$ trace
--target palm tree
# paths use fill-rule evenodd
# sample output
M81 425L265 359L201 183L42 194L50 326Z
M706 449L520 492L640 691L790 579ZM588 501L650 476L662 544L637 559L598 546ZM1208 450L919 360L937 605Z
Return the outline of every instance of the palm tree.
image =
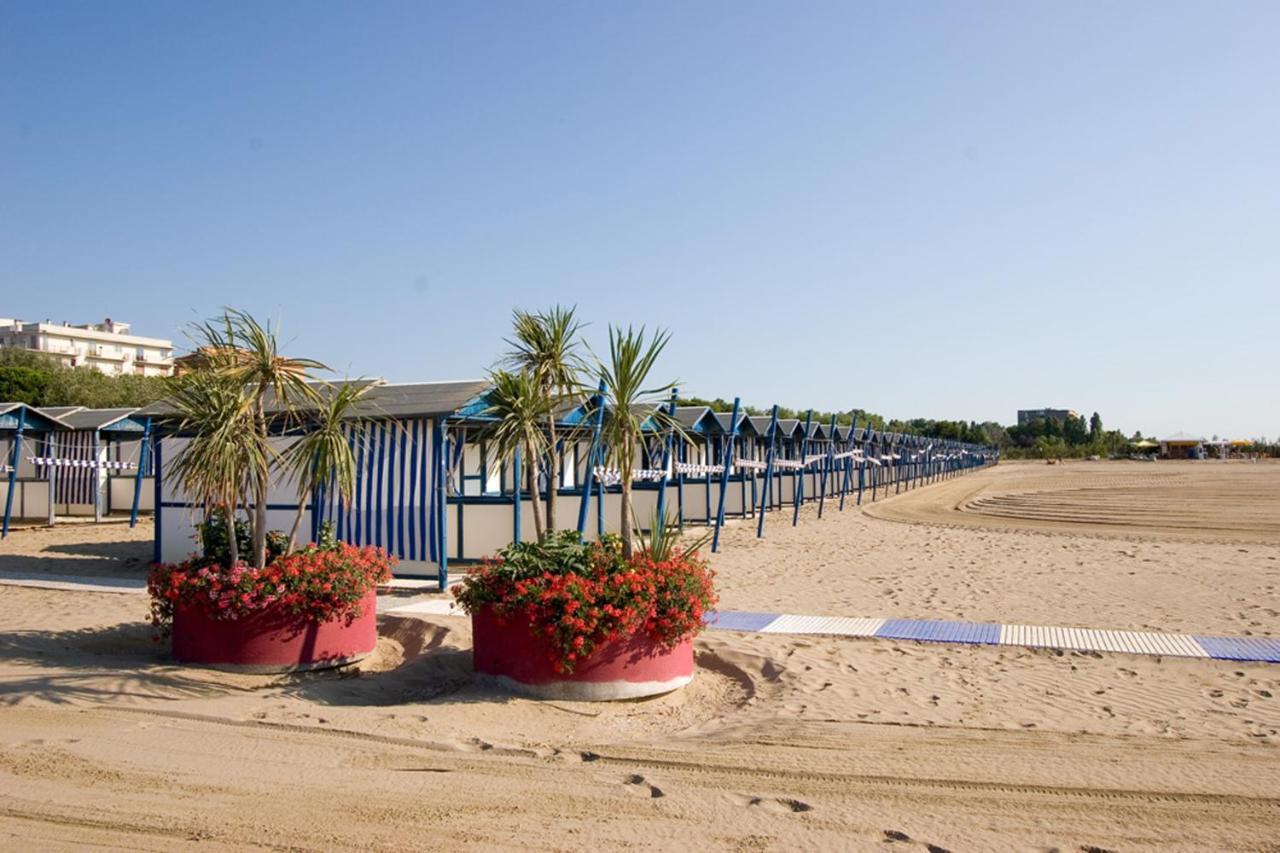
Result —
M314 406L320 402L317 390L310 382L310 371L328 369L318 361L284 356L279 353L278 334L270 325L263 326L247 312L226 308L220 322L197 324L194 336L209 371L241 389L241 410L251 417L249 424L260 451L249 462L255 467L250 481L254 511L251 527L254 566L263 568L266 560L267 496L271 468L276 455L267 440L273 421L287 423L296 419L299 404ZM273 395L272 414L268 417L267 395Z
M308 497L317 487L332 487L340 501L349 506L355 487L355 458L347 431L354 427L354 434L361 435L361 421L351 417L351 412L373 384L360 382L329 386L327 396L306 433L293 443L283 455L282 462L288 477L297 484L298 509L289 534L288 553L294 551L297 532Z
M225 376L208 371L197 371L186 375L177 381L170 399L178 413L178 431L192 436L177 455L168 474L203 507L206 515L214 508L220 508L227 527L231 567L239 561L235 522L237 509L254 486L253 479L270 460L270 449L253 427L253 415L243 407L243 387Z
M669 341L669 333L659 329L648 339L643 326L637 332L630 327L625 330L609 326L610 351L608 364L600 362L599 369L604 385L606 412L602 433L609 463L620 472L622 494L620 527L624 557L629 558L633 555L633 525L637 522L632 501L632 476L645 422L652 423L659 429L670 429L683 436L678 425L660 404L676 382L646 388L655 362Z
M521 452L527 460L530 482L534 484L530 491L533 504L536 539L541 540L545 532L541 511L540 498L536 485L539 478L540 462L547 450L548 438L544 428L553 411L554 405L552 399L542 393L541 386L530 371L515 371L495 370L490 373L491 387L486 396L486 407L482 415L496 419L483 431L482 436L494 444L499 461L505 463Z
M549 454L547 460L548 487L545 530L555 530L557 493L560 481L560 463L555 415L562 403L580 396L580 376L585 366L577 350L580 325L575 318L576 307L566 308L557 305L546 312L532 313L517 309L513 315L514 337L506 341L512 348L505 361L516 369L528 372L542 394L551 401L551 415L547 421Z

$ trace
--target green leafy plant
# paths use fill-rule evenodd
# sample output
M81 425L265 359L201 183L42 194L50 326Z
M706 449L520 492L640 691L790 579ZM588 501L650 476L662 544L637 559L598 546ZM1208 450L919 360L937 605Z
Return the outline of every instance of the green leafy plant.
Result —
M495 420L481 432L482 437L491 442L498 460L505 463L522 453L527 468L531 487L529 491L533 506L536 537L541 540L546 530L541 512L540 494L536 487L539 477L540 463L550 449L547 427L554 412L554 400L544 394L535 376L528 370L517 371L495 370L490 373L491 387L487 394L484 415Z
M355 454L347 429L354 428L351 435L362 436L361 419L352 416L356 406L373 385L363 382L331 386L313 418L308 421L306 430L284 453L282 463L287 475L296 485L298 508L288 537L287 550L294 550L297 533L308 498L318 483L333 488L340 501L350 504L355 486Z
M576 308L553 307L549 311L534 313L516 310L513 319L513 339L506 341L512 348L506 359L508 364L528 374L541 393L550 403L552 416L547 418L547 472L549 484L544 528L548 531L555 530L557 494L560 478L560 460L557 451L560 439L571 440L571 435L559 435L555 415L565 405L581 399L582 394L580 377L587 366L578 351L578 336L581 325L575 318Z
M634 552L633 528L636 522L632 498L633 474L646 425L659 431L669 430L682 437L685 432L661 405L675 382L651 386L650 374L670 338L669 334L659 329L650 337L642 326L638 331L630 327L625 330L610 326L609 331L610 348L608 361L599 361L598 367L604 386L605 415L602 433L608 464L619 471L622 495L620 524L623 557L630 558Z
M689 553L697 552L712 541L715 530L708 530L701 534L690 538L681 545L681 531L678 524L672 522L669 516L665 518L660 518L656 506L651 515L648 535L639 526L635 530L636 538L640 540L642 552L652 559L660 562L670 559L678 548Z

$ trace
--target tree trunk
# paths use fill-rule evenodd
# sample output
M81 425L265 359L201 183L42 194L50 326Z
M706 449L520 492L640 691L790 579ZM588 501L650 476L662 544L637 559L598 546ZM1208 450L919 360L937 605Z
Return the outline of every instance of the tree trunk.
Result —
M304 512L305 504L301 495L299 498L299 505L290 532L286 554L292 554L296 547L296 535Z
M259 471L259 481L256 486L254 517L252 528L252 542L254 566L260 569L265 567L266 557L267 497L269 470L269 463L264 462ZM267 435L264 398L267 388L260 385L255 406L255 428L265 444Z
M559 459L557 449L557 441L555 424L554 420L555 414L553 409L548 426L549 430L550 450L548 462L548 473L549 485L547 499L545 529L550 532L556 530L556 507L559 478Z
M541 501L538 489L539 471L540 467L533 447L529 447L526 452L529 460L528 470L529 488L532 504L536 540L540 542L543 538L545 530L542 516Z
M631 521L634 514L632 507L632 483L629 469L621 472L621 527L622 549L624 559L630 559L633 554L633 534Z
M234 501L228 504L223 503L224 518L224 522L227 529L228 541L229 564L228 568L233 568L239 562L238 543L235 525L235 505Z

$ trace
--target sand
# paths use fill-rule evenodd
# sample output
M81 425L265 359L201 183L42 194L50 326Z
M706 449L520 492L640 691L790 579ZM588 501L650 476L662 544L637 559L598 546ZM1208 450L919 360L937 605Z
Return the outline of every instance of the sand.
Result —
M532 701L481 690L470 681L468 624L465 619L381 617L379 651L356 670L291 676L243 676L171 665L143 622L145 600L137 596L0 587L0 836L10 848L59 849L82 844L135 849L286 847L301 849L511 848L758 849L1280 849L1280 666L1123 655L712 632L698 640L698 677L686 690L648 701L601 704ZM726 607L803 613L957 618L1276 635L1280 547L1249 530L1194 537L1164 535L1148 521L1130 535L999 518L954 522L954 481L891 498L867 512L804 513L797 529L774 516L762 542L742 523L730 528L715 562ZM1006 465L962 479L967 494L1125 488L1129 471L1149 480L1162 466ZM1204 487L1247 504L1280 489L1280 466L1200 466L1172 464L1169 490ZM0 560L23 548L37 560L52 546L63 559L104 544L101 531L66 529L34 545L10 539ZM896 513L934 514L938 519L889 520Z

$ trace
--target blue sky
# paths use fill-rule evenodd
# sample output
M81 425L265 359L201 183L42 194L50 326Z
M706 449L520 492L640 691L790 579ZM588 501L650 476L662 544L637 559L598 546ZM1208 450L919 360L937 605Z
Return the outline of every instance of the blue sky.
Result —
M403 380L478 377L499 353L512 308L577 303L597 343L609 321L666 326L674 335L662 372L689 392L769 403L1011 422L1018 407L1070 406L1128 431L1280 436L1280 281L1280 50L1280 3L1077 3L275 3L13 2L0 2L0 315L81 322L111 314L142 333L181 338L181 327L228 304L280 319L293 351L322 358L343 373Z

